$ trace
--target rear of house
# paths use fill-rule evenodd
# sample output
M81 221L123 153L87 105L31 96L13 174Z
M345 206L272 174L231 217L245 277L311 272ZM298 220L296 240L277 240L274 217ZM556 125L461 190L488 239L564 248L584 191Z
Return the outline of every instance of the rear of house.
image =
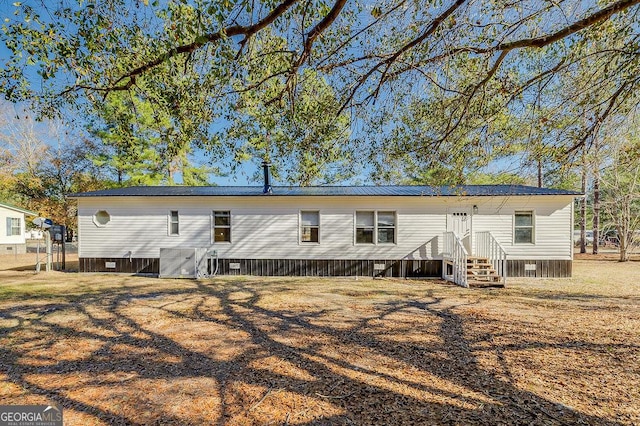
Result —
M509 276L561 277L571 275L573 199L579 194L568 191L508 185L446 187L404 186L350 187L272 187L269 192L257 187L133 187L77 194L80 270L86 272L161 273L161 249L171 256L189 256L189 250L198 249L207 257L206 273L268 275L439 277L448 274L446 260L452 258L446 238L453 237L469 258L484 247L489 239L506 254L504 273Z
M26 252L25 226L25 216L36 216L36 213L16 206L0 203L0 255L5 254L22 254Z

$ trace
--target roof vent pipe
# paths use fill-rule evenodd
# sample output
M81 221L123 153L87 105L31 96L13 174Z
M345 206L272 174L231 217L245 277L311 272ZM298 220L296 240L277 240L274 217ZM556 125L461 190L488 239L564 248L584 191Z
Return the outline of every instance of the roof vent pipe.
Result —
M265 160L262 164L263 168L264 176L264 183L263 194L272 194L272 187L270 181L270 163Z

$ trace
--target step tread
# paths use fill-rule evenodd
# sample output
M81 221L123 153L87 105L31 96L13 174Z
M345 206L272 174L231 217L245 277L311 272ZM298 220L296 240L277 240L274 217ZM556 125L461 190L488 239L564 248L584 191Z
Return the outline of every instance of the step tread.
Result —
M492 273L494 274L467 274L467 277L482 278L501 278L501 276L496 273Z
M482 281L468 280L467 284L471 288L503 288L505 287L504 283L500 282L492 282Z
M501 277L472 277L468 277L468 280L476 281L489 282L493 282L500 281L501 279Z

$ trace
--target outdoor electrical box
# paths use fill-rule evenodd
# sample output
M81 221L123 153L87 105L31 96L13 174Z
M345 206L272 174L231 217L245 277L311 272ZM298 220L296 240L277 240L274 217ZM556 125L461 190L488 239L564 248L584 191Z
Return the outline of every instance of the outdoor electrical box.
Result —
M210 274L210 264L209 260L211 251L206 248L181 248L160 248L159 273L159 278L199 278Z
M65 226L61 225L52 225L49 231L51 235L53 241L58 242L62 242L65 238Z
M161 248L160 253L159 268L160 266L159 274L160 278L196 278L196 248Z

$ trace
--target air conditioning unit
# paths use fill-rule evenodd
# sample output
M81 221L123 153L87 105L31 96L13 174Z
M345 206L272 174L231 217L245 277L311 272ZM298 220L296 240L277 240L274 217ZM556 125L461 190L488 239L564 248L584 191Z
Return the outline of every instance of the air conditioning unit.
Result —
M209 260L213 253L206 248L160 248L159 273L159 278L196 278L210 275L211 262Z

